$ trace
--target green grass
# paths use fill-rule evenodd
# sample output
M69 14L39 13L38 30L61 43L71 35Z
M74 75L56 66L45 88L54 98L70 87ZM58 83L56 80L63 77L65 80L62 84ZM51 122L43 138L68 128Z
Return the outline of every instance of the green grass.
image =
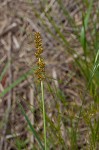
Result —
M24 110L24 109L20 103L19 101L19 106L22 112L22 113L26 120L31 130L37 141L40 146L41 149L44 150L44 148L39 137L38 136L34 128L33 127L33 126L30 121Z
M46 114L45 109L44 95L44 88L43 81L41 81L41 87L42 99L42 103L43 113L44 127L44 141L45 145L44 143L45 150L47 150L47 143L46 130L46 116L45 112Z

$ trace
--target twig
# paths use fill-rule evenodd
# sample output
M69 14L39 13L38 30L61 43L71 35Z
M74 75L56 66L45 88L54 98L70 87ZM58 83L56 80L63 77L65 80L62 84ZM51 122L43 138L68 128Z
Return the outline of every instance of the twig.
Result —
M0 65L6 60L7 56L5 55L2 59L1 57L0 64Z
M30 76L29 81L31 83L30 90L30 94L29 92L30 98L30 104L32 107L32 111L34 108L34 86L32 82L32 78ZM34 143L34 138L33 134L28 133L28 138L29 136L30 142L29 149L32 149L34 147L32 146ZM33 111L31 112L30 113L29 118L32 125L34 125L34 115Z
M20 45L16 37L15 36L11 37L13 38L14 46L15 44L15 49L19 50L20 49Z
M18 137L23 135L25 133L23 132L14 134L8 135L6 135L6 139L10 139Z
M12 22L12 24L8 26L8 28L3 31L2 32L1 34L0 32L0 37L3 36L9 32L10 32L15 31L18 26L18 24L14 22L13 24ZM11 33L9 33L9 34L10 34Z

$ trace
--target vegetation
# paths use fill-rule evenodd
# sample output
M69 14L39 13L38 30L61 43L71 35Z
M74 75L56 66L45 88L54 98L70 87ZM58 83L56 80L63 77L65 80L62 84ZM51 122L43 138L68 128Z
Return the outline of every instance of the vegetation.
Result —
M53 70L48 69L47 56L43 61L44 53L49 47L45 45L46 50L43 50L42 43L46 44L45 40L37 39L34 40L34 34L29 31L29 36L33 36L33 41L32 45L37 45L33 48L40 51L35 51L34 58L36 55L36 63L26 72L21 75L14 81L3 90L0 94L0 98L2 99L16 87L20 85L23 81L27 81L31 76L33 83L29 81L29 87L35 91L35 95L34 99L36 102L32 103L25 97L21 94L16 94L16 103L18 111L24 116L27 125L25 126L26 134L25 140L17 137L15 130L14 133L17 138L13 138L13 142L14 148L19 149L38 149L47 150L51 149L76 150L82 149L83 150L98 150L99 144L99 34L98 30L99 22L99 9L97 5L98 1L91 0L90 2L87 0L79 1L70 8L75 10L73 11L65 8L64 2L67 1L58 0L51 5L51 2L44 1L40 2L38 7L33 4L32 1L28 1L32 12L36 17L39 23L44 29L45 35L41 32L36 31L36 34L41 34L42 38L47 35L52 38L52 43L54 39L57 44L51 47L53 52L60 55L60 51L63 53L64 57L57 61L57 65L61 65L61 61L65 63L69 66L69 71L64 73L59 70L59 77L55 67ZM8 71L8 69L11 64L10 60L8 60L2 70L0 77L0 81L1 83L5 75ZM6 114L4 119L2 119L2 123L0 125L0 129L4 124L8 124L6 121ZM75 17L71 14L79 8L80 7L78 15L74 18ZM61 11L59 15L56 10L54 15L53 13L53 7ZM30 118L29 113L35 117L35 122ZM67 28L63 23L67 21ZM62 23L59 19L63 18ZM52 75L48 72L53 71ZM42 27L38 25L37 29ZM30 135L30 139L27 135ZM66 64L65 67L66 70Z

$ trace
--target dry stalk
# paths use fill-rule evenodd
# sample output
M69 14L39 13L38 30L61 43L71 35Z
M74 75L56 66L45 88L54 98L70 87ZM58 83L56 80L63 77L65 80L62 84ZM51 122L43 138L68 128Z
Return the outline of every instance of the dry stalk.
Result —
M5 124L3 130L2 136L0 144L0 150L2 150L4 145L4 141L6 140L5 135L6 135L7 127L9 122L9 118L11 109L11 103L12 91L10 91L8 95L8 101L7 99L8 104L7 102L7 108L5 116ZM8 53L9 68L8 74L9 76L9 85L11 85L12 81L12 76L11 61L11 54L12 44L12 40L11 42L12 36L10 32L8 35L9 43L9 45L7 49Z
M31 84L29 94L30 101L31 109L33 110L35 106L34 105L34 84L32 83L32 79L30 76L29 81ZM29 131L28 134L28 138L30 139L29 142L30 140L29 149L32 149L33 147L34 142L34 138L33 133L32 135ZM32 125L34 125L34 114L32 110L32 112L30 111L29 115L29 119Z

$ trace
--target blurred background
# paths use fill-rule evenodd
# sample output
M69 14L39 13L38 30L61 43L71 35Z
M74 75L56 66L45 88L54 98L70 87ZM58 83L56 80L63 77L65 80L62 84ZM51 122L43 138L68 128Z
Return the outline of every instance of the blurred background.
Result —
M46 66L45 68L46 78L44 82L44 94L46 113L47 139L47 146L49 150L99 150L99 0L32 0L0 0L0 150L36 150L43 149L40 145L40 141L44 146L43 124L41 98L41 94L40 85L35 76L34 69L36 66L36 61L35 54L36 50L34 42L34 36L35 32L41 32L43 47L44 50L42 56L44 59ZM30 120L31 124L35 130L39 139L39 141L29 125ZM29 121L25 119L28 117Z

